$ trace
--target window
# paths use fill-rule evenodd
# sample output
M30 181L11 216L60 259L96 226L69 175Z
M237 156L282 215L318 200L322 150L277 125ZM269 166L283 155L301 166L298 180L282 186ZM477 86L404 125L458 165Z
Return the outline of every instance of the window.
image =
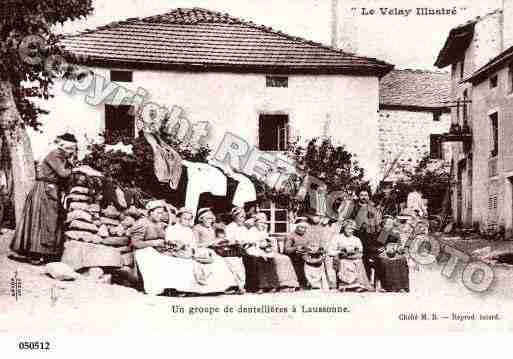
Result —
M468 107L469 103L468 96L468 91L466 90L464 90L463 95L463 123L466 123L468 120Z
M442 111L434 111L433 114L433 121L438 122L441 120Z
M114 82L132 82L133 80L133 72L131 71L125 71L111 70L110 73L110 80Z
M110 144L119 142L119 136L135 137L135 118L133 108L133 106L123 105L116 106L110 105L105 105L105 142Z
M430 136L430 158L433 159L442 159L443 155L442 142L442 135L437 134L433 134L431 135Z
M490 89L496 88L498 85L498 75L495 75L490 78Z
M278 87L287 88L288 86L288 77L284 76L266 76L266 87Z
M491 135L490 140L491 138L491 152L490 156L495 158L498 154L499 141L498 118L498 113L494 113L490 115Z
M498 196L497 194L493 194L489 196L488 201L488 231L493 232L494 232L498 229L497 216L497 208Z
M268 219L269 229L269 234L277 236L282 236L288 234L289 232L288 210L272 202L265 202L260 208L260 212L265 213Z
M289 119L288 115L259 115L259 149L263 151L286 151L288 147L289 135Z

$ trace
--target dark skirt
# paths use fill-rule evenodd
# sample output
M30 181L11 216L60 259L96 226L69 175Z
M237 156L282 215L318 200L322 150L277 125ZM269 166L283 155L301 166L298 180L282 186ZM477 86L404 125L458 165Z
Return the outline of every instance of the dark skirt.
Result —
M303 258L302 255L295 253L289 255L290 258L299 282L299 284L302 288L306 288L308 286L308 282L306 278L305 271L305 263Z
M275 268L274 260L270 258L265 259L260 257L245 255L243 257L243 262L246 273L246 289L251 292L255 292L259 290L276 289L280 286L279 280Z
M376 274L381 284L382 289L386 291L394 292L402 290L409 291L409 271L407 259L403 256L393 257L395 258L389 258L385 255L380 255L376 260Z
M37 255L49 257L60 257L63 250L63 234L62 230L63 220L62 216L63 212L59 199L59 191L57 185L41 181L37 181L33 188L29 193L25 202L22 218L18 221L14 238L10 246L11 250L22 255L33 256Z

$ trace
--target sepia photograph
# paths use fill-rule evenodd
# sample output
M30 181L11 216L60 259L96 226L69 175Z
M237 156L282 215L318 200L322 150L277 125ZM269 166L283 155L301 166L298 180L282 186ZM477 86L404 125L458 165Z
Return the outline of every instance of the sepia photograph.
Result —
M221 335L320 336L470 333L512 333L513 327L513 0L2 0L0 7L0 337L13 337L9 345L16 352L53 352L59 345L58 335L95 336Z

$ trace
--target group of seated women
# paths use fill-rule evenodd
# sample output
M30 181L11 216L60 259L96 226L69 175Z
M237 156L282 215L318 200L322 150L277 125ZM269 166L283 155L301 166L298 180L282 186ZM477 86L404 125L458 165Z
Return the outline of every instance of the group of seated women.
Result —
M211 209L203 208L198 211L195 225L193 212L185 208L177 210L160 201L152 201L147 204L148 216L140 219L132 229L130 235L135 261L134 272L141 283L140 288L149 294L190 295L251 292L256 293L284 291L290 292L302 289L337 289L343 291L370 291L375 289L368 279L362 260L363 248L361 241L354 234L356 223L352 220L342 221L340 233L334 233L329 226L320 222L320 218L315 216L309 219L302 217L295 221L294 231L286 238L282 249L276 239L269 235L268 220L264 213L256 213L248 219L245 210L237 207L231 211L232 221L227 225L220 225ZM376 257L376 273L380 276L387 275L387 260L380 261L381 256L392 258L392 252L404 264L398 251L393 251L387 241ZM407 286L402 285L389 291L408 290ZM381 282L386 283L386 279L380 278ZM163 217L168 217L165 223Z

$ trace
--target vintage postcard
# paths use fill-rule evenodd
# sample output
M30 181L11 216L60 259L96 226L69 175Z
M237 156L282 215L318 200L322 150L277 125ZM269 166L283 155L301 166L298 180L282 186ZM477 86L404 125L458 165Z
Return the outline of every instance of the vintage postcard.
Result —
M513 326L513 0L109 0L3 0L0 9L0 336L15 336L17 352L49 352L55 348L54 335L90 336L219 335L355 335L474 333L510 333Z

